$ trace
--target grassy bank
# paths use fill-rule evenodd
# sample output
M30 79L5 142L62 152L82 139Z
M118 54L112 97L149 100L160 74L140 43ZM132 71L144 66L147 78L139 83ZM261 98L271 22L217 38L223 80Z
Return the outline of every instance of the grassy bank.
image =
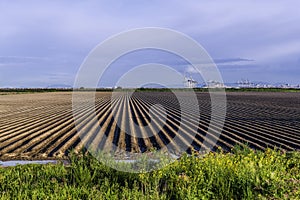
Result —
M178 91L176 92L192 91L199 92L220 91L224 91L224 89L217 88L211 89L210 90L206 88L195 88L191 89L183 88L138 88L134 89L118 88L117 89L99 88L95 89L91 88L85 88L81 89L75 89L75 91L84 91L88 92L92 91L105 92L135 92L173 92ZM15 94L33 93L52 92L72 92L73 90L74 89L44 88L27 88L5 89L1 89L0 87L0 95ZM225 91L228 92L300 92L300 89L288 88L238 88L240 89L234 88L226 88Z
M71 165L65 167L63 164L53 165L30 165L5 168L0 168L0 195L1 199L300 199L300 152L284 153L268 149L264 152L255 152L249 149L242 150L237 147L234 154L227 154L222 152L216 153L211 153L202 158L194 156L184 156L179 160L160 170L147 173L133 174L116 171L100 163L92 157L88 155L78 156L72 156L71 161Z
M138 88L136 89L116 89L113 91L127 91L146 92L173 92L178 91L176 92L192 91L192 90L196 92L207 92L211 91L214 92L220 91L231 92L300 92L300 89L292 88L210 88L212 89L204 88L195 88L191 89L185 88Z
M240 89L232 88L226 88L226 92L300 92L300 89L292 88L238 88Z
M0 95L4 95L17 94L26 94L37 93L54 92L70 92L73 90L69 89L52 89L36 88L24 88L8 89L1 89L0 87Z

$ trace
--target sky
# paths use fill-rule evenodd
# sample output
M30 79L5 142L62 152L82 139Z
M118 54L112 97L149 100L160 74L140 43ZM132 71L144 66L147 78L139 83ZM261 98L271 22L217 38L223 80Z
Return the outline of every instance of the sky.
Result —
M171 29L184 33L192 38L202 45L215 62L225 82L232 83L244 79L260 82L300 84L300 22L299 1L268 1L201 1L197 0L181 1L142 0L88 1L71 0L59 1L12 1L0 0L0 87L45 87L53 85L73 85L75 78L80 66L89 53L97 45L113 35L136 28L151 27L159 27ZM194 71L190 66L175 63L179 60L165 53L154 51L142 51L133 53L118 60L110 70L104 81L103 86L114 86L114 77L123 73L136 63L157 62L164 64L170 64L181 73L187 72L193 75Z

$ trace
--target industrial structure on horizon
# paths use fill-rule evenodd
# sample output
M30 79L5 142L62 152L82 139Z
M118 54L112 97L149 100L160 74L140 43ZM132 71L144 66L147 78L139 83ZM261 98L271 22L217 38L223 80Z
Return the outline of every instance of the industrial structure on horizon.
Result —
M223 83L218 81L212 80L207 81L206 83L200 84L194 79L192 77L189 73L188 77L185 73L184 75L184 79L183 84L185 88L237 88L235 89L244 88L291 88L300 89L300 84L296 85L293 85L285 83L281 83L273 84L261 82L252 82L248 80L250 79L242 79L238 81L235 83Z
M184 76L184 87L189 88L194 88L198 87L198 83L197 81L193 79L191 75L189 77L185 75Z

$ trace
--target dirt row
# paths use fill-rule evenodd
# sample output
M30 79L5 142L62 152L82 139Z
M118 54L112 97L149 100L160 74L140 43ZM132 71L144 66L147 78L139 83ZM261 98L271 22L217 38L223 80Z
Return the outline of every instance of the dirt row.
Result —
M93 150L99 150L113 152L117 155L125 153L139 153L146 152L152 149L166 149L175 154L185 151L190 152L194 150L199 151L215 150L219 146L228 151L236 144L248 144L251 148L262 149L275 147L290 151L300 149L300 93L231 92L227 93L227 112L224 126L220 136L218 131L222 126L222 120L211 123L211 109L210 97L208 93L197 93L197 103L193 102L191 96L184 92L179 92L176 97L172 92L136 92L132 94L127 92L120 92L113 95L108 92L97 92L95 96L95 106L83 103L74 113L72 109L72 92L59 92L54 93L21 94L0 96L0 160L29 159L63 159L72 150L79 152L84 147ZM195 107L199 108L199 113L194 113ZM216 105L216 109L226 109ZM179 106L184 104L184 109Z

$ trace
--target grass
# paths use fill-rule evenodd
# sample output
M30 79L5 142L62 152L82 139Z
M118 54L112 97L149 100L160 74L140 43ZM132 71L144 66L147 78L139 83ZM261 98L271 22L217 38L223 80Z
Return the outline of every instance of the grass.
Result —
M113 91L127 91L146 92L170 92L174 91L181 92L187 91L204 92L210 92L208 91L215 92L221 91L230 92L300 92L300 89L294 88L209 88L211 89L205 88L195 88L191 89L187 88L139 88L135 89L117 89Z
M59 92L70 91L74 91L71 89L63 89L47 88L24 88L6 89L0 88L0 94L4 95L13 94L18 94L31 93L35 93L52 92Z
M300 92L300 89L298 88L241 88L237 89L235 88L226 88L226 92Z
M116 91L123 92L175 92L173 91L182 92L187 91L204 92L215 91L215 92L219 91L232 92L300 92L300 89L292 88L238 88L240 89L234 88L224 88L226 89L218 88L214 88L210 89L204 88L196 88L192 89L184 88L139 88L133 89L127 88L129 89L123 88L112 89L104 88L84 88L82 89L74 89L74 92L75 91L82 91L91 92L89 91L110 92ZM73 90L73 89L69 89L41 88L27 88L5 89L1 89L0 87L0 95L17 94L32 93L53 92L72 92Z
M300 199L300 152L291 152L287 153L276 150L267 149L265 152L255 151L248 148L235 147L232 154L223 152L213 153L209 153L203 157L183 155L181 159L159 170L148 173L128 173L117 171L100 163L94 158L88 154L72 155L70 158L71 164L66 166L62 164L52 165L37 165L35 164L4 168L0 168L0 199L257 199Z

